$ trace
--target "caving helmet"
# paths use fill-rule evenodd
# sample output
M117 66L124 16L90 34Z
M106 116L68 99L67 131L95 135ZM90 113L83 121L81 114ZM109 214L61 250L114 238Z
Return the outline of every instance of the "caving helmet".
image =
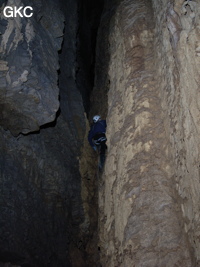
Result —
M100 118L101 120L101 117L99 115L95 115L93 118L93 122L95 123L99 121Z

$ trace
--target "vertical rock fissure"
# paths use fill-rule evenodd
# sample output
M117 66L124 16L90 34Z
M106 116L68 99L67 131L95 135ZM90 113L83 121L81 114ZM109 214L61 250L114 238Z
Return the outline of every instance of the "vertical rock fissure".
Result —
M66 8L65 13L66 20L65 25L77 23L76 26L70 27L66 27L64 40L60 57L61 68L60 73L60 81L59 83L62 91L60 96L61 104L61 113L64 111L67 115L67 108L72 108L71 104L73 100L77 104L75 113L83 113L80 115L82 122L77 120L77 124L71 117L72 124L75 124L75 136L79 132L84 122L84 143L79 143L79 149L81 149L81 155L79 158L79 169L81 176L81 194L83 203L84 215L84 219L80 226L80 238L78 247L74 248L73 264L78 264L82 266L97 266L99 262L98 239L98 207L97 198L98 194L97 181L97 172L98 168L97 163L97 155L93 154L93 152L87 141L87 136L89 129L88 117L92 114L92 107L97 106L96 100L91 97L93 95L95 76L96 44L97 34L104 2L103 0L86 2L81 0L82 1L73 2L76 11L73 13ZM80 262L80 258L75 256L78 251L82 252L84 256L84 262ZM103 95L104 92L102 87L101 92L104 106L106 107L107 103L106 94ZM76 40L68 38L69 34L69 31L73 31L73 35ZM73 62L74 69L69 69L69 61ZM79 92L80 101L77 101L77 94L73 93L75 91ZM102 108L97 111L103 115ZM70 91L67 85L70 85L71 90ZM75 51L72 56L71 51ZM85 113L85 118L81 117ZM70 101L69 105L65 104ZM80 106L84 108L80 110ZM75 16L77 20L75 23Z
M88 117L91 107L91 94L94 88L95 74L96 48L96 44L97 34L101 17L102 12L104 3L104 0L100 0L93 2L95 1L90 0L86 2L83 0L78 1L78 20L77 43L77 58L76 79L77 87L81 93L86 114Z
M81 188L81 177L79 169L79 157L86 129L87 117L83 114L89 112L89 97L93 82L93 71L95 48L95 33L98 27L97 17L101 18L98 6L102 7L103 1L99 1L89 12L92 17L95 8L96 17L87 22L92 31L86 34L82 31L86 43L82 46L83 38L78 33L78 9L79 1L60 1L61 9L56 1L51 0L47 2L41 0L27 3L34 7L35 13L31 19L1 20L0 26L2 35L0 41L6 40L6 36L10 36L9 42L4 44L6 49L2 53L0 82L2 87L0 101L1 114L0 143L0 161L1 165L0 182L0 209L1 213L0 224L0 262L9 262L23 266L86 266L90 255L89 266L94 266L98 260L96 250L96 240L92 236L96 228L95 220L91 221L94 209L90 209L88 214L83 211L83 200L84 188ZM90 48L87 53L88 58L83 57L87 42L92 51L90 56ZM59 73L59 92L57 85ZM90 222L84 220L88 215ZM16 51L11 45L16 44ZM89 3L93 6L93 0ZM65 20L65 31L63 26ZM60 99L60 110L58 104ZM21 1L16 1L19 5ZM12 29L12 34L8 31ZM89 239L93 239L92 244ZM27 4L26 0L22 3ZM16 30L15 25L19 26Z
M199 164L199 73L199 21L200 7L196 1L173 0L169 3L165 0L119 0L95 1L74 0L46 1L21 0L14 3L34 6L35 13L31 19L21 18L7 19L1 15L0 28L1 59L0 64L0 223L0 265L6 262L22 266L82 266L149 266L199 266L200 253L199 230L199 205L200 201ZM104 172L100 175L98 171L97 155L88 144L87 137L90 120L94 114L100 114L108 123L107 136L108 151Z

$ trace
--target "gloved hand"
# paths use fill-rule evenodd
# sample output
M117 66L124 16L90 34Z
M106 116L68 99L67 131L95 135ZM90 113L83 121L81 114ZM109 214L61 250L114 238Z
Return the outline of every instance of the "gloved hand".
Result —
M93 150L96 152L97 151L97 147L95 146L93 146Z

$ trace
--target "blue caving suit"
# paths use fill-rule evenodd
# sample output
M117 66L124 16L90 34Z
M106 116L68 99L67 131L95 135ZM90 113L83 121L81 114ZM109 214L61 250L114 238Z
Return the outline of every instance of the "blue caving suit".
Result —
M100 120L98 121L92 125L88 135L88 139L89 143L93 148L94 149L95 149L95 145L98 145L98 140L104 139L104 144L106 140L105 134L106 132L107 123L106 125L106 120Z

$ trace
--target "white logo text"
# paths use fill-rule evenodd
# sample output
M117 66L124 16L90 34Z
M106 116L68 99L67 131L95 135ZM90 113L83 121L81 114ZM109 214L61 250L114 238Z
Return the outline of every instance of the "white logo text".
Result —
M33 12L30 12L30 10L33 11L33 8L31 6L27 6L23 8L22 6L18 8L16 7L6 6L3 11L4 16L8 18L11 17L15 17L19 16L22 17L26 17L28 18L32 16L33 14ZM27 14L27 10L29 10L28 12Z

